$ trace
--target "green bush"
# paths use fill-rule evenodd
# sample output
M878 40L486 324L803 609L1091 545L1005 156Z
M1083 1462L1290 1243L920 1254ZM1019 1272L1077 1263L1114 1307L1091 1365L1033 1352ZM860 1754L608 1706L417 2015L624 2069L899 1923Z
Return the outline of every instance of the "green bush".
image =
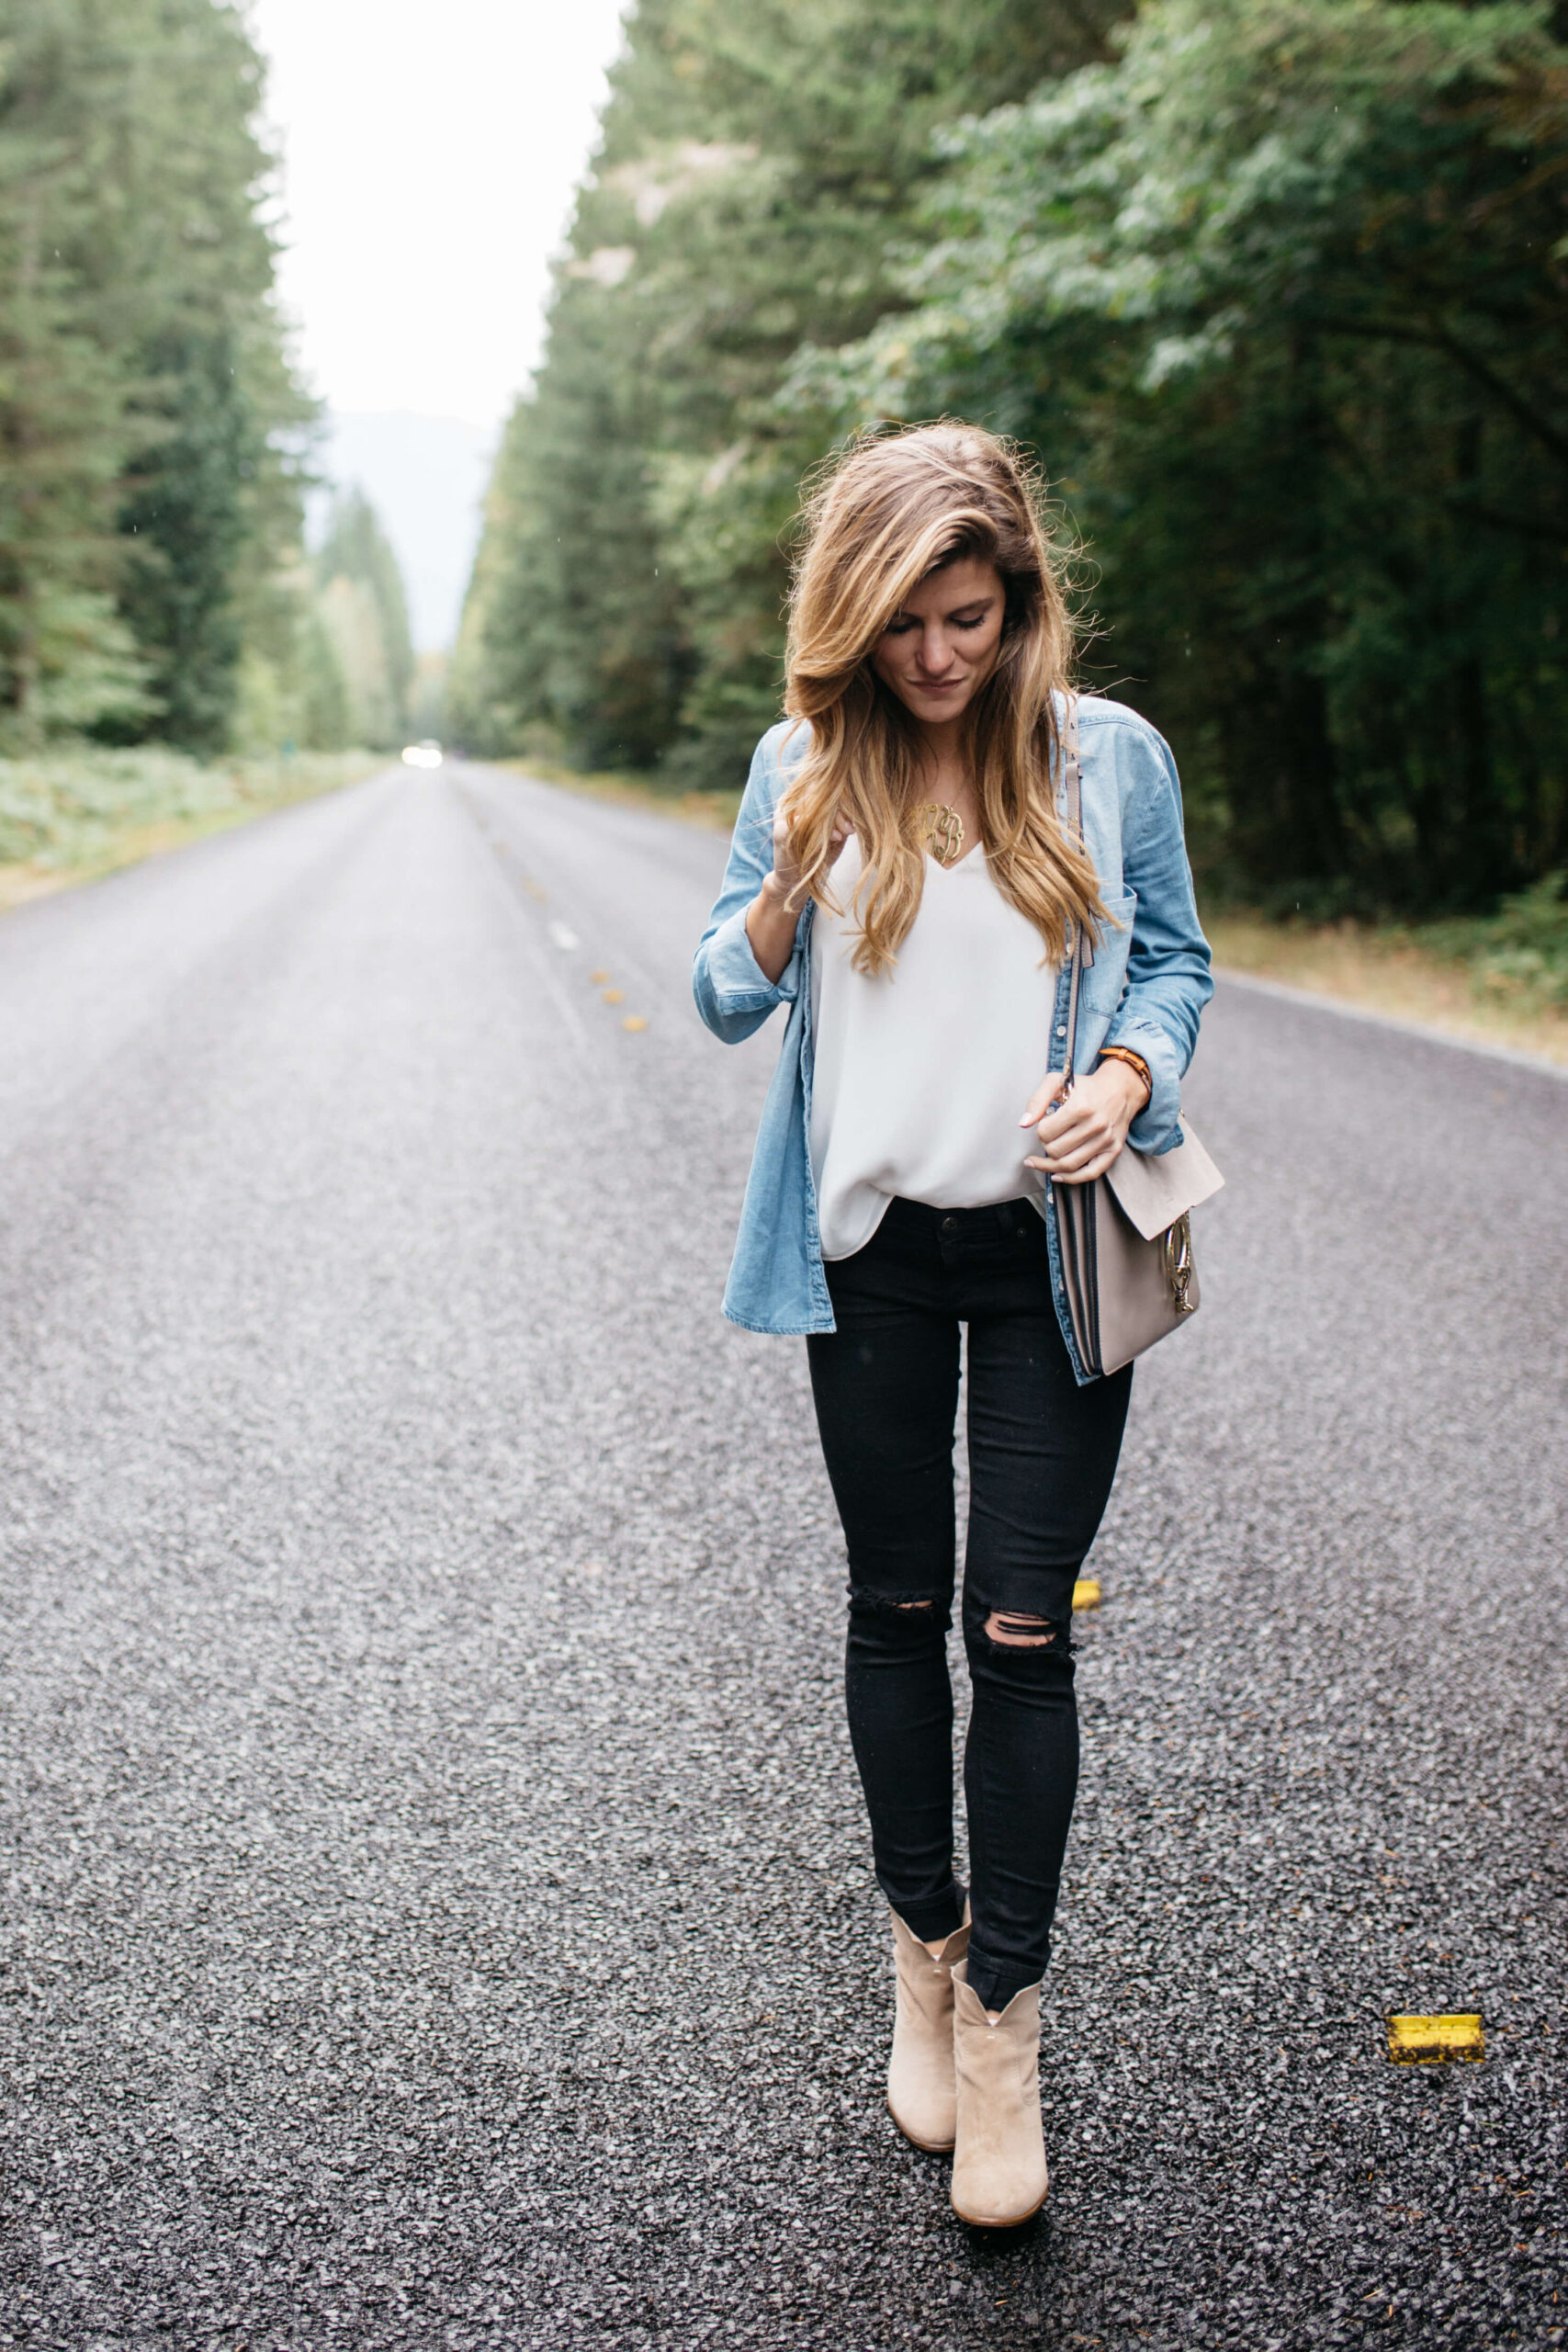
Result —
M1506 898L1495 917L1423 926L1416 937L1435 952L1469 964L1478 994L1518 1001L1535 1007L1568 1006L1568 869L1548 874L1530 888Z
M372 763L365 752L306 753L286 758L254 758L208 764L159 745L118 750L85 747L58 748L34 757L0 759L0 865L26 863L45 870L78 868L112 858L117 842L130 831L171 823L214 824L351 781Z

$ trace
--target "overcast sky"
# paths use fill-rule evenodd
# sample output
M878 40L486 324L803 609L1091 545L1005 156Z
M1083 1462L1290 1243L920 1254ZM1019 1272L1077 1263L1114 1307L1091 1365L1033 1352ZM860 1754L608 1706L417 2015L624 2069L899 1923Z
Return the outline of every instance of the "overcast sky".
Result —
M493 427L537 360L547 267L568 220L572 192L591 153L626 0L249 0L252 28L270 68L267 114L282 140L287 217L281 297L300 327L300 353L310 387L338 412L412 411Z

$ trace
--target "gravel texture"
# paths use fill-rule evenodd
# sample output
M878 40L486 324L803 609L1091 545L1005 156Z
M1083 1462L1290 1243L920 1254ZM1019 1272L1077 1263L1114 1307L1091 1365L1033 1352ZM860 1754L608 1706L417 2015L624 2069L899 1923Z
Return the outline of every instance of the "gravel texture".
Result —
M1564 1411L1566 1085L1522 1068L1222 987L1190 1098L1230 1188L1199 1220L1206 1311L1139 1372L1122 1478L1095 1560L1105 1604L1080 1623L1087 1766L1049 2000L1043 2079L1055 2186L1042 2222L1011 2238L971 2234L949 2212L944 2165L903 2145L881 2105L889 1964L838 1697L842 1559L812 1432L802 1346L729 1330L716 1305L773 1034L728 1053L697 1027L686 975L724 844L663 820L475 769L384 778L10 917L0 927L0 1804L4 1810L0 2345L106 2352L158 2347L803 2347L1542 2346L1565 2340ZM1483 2065L1393 2068L1382 2054L1386 2011L1476 2009L1488 2023Z

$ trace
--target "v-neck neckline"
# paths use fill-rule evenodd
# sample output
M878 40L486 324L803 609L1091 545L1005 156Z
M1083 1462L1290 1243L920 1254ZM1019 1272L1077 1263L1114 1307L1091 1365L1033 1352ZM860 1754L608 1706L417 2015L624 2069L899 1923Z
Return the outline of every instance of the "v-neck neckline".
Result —
M977 858L985 859L985 844L977 841L956 860L945 863L932 856L928 849L924 854L926 862L942 875L947 876L953 874Z

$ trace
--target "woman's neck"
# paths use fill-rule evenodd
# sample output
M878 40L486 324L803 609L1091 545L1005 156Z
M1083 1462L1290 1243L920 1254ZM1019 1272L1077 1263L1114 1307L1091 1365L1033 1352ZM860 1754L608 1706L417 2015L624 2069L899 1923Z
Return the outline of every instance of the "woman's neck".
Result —
M951 720L923 724L920 729L920 789L931 797L950 802L967 795L970 781L967 765L963 754L962 718L956 716Z

